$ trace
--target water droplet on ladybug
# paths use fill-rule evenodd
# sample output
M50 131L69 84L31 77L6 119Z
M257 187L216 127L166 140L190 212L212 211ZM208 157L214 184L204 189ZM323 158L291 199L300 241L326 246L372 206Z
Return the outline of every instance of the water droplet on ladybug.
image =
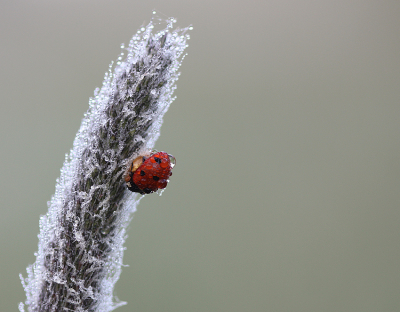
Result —
M176 158L172 155L168 154L169 160L170 160L171 168L175 168L174 167L176 164Z

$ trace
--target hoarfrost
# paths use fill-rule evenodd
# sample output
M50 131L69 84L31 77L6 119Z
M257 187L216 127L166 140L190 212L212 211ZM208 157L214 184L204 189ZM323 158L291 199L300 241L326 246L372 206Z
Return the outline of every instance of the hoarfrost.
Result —
M69 155L67 155L56 185L56 191L48 205L48 213L40 218L40 229L38 249L35 263L27 268L27 278L20 276L27 295L25 304L30 311L111 311L125 303L113 297L113 288L121 272L123 252L123 244L126 238L126 229L141 197L127 191L123 181L124 173L128 164L140 151L152 149L158 136L164 114L173 100L172 94L179 75L178 72L189 37L186 33L189 28L171 30L174 20L170 18L165 29L153 33L155 20L135 34L126 49L122 44L122 51L115 66L111 64L100 89L95 90L94 97L90 99L88 112L85 114ZM24 312L24 304L20 303L19 310Z

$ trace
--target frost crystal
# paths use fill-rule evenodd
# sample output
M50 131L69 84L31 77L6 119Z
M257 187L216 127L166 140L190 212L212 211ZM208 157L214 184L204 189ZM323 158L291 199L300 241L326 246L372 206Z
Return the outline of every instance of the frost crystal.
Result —
M172 94L179 75L178 72L189 37L187 33L188 28L172 30L174 20L170 19L164 30L153 33L154 21L137 32L126 49L121 45L122 52L113 68L112 63L100 90L96 89L94 97L89 100L89 109L84 118L74 141L73 147L65 161L46 215L41 217L38 250L35 263L27 268L28 278L20 277L27 295L26 305L29 311L111 311L125 303L113 298L113 288L120 275L127 227L140 197L126 190L123 179L127 165L140 151L153 148L155 142L158 137L164 114L173 100ZM19 310L24 312L24 304L20 303Z

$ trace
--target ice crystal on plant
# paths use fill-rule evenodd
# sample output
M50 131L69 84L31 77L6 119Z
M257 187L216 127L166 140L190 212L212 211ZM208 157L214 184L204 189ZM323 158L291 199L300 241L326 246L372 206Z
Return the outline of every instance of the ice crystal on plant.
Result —
M131 40L128 47L121 46L122 52L115 65L111 64L101 88L95 90L94 97L90 99L88 111L85 115L70 152L66 157L60 177L57 181L55 193L48 205L48 213L40 218L40 229L38 250L35 263L27 268L28 278L20 277L28 298L25 303L29 311L110 311L124 304L113 297L113 288L121 273L122 259L124 249L123 244L126 237L126 228L141 197L126 190L123 177L127 164L142 150L152 149L158 136L164 114L173 100L172 96L179 74L178 72L189 37L187 33L188 28L171 30L175 20L170 19L165 29L153 33L155 24L154 20L137 32ZM20 311L24 311L24 303L19 305Z

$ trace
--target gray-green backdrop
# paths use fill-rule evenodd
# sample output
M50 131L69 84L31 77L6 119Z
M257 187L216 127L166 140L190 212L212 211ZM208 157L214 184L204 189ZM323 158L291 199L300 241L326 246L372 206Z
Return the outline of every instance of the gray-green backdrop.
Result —
M116 311L165 312L241 312L245 311L300 312L400 312L400 192L400 2L383 0L328 0L316 1L264 0L254 1L210 0L194 1L150 0L12 1L2 0L0 12L0 124L1 130L0 311L17 311L17 304L26 298L17 275L35 260L39 216L45 213L65 156L68 152L94 89L100 85L110 62L119 55L121 43L126 43L141 25L148 22L153 8L161 15L177 17L180 26L193 25L188 55L183 63L175 101L166 115L161 136L155 148L174 154L178 160L170 184L162 196L149 195L142 201L130 227L124 258L125 267L116 288L117 297L130 303Z

